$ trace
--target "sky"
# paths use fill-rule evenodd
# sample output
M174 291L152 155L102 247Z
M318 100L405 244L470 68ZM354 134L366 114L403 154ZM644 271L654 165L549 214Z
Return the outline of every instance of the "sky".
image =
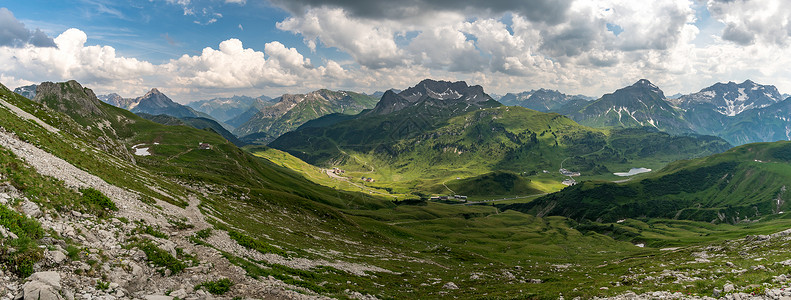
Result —
M665 94L692 93L718 82L751 80L777 86L782 93L791 92L791 11L783 0L407 0L159 0L0 0L0 82L11 88L46 81L76 80L99 94L115 92L125 97L136 97L155 87L180 103L234 95L275 97L285 93L303 93L322 88L370 92L411 87L423 79L462 81L483 86L487 93L503 94L541 88L555 89L565 93L600 96L645 78L662 88Z

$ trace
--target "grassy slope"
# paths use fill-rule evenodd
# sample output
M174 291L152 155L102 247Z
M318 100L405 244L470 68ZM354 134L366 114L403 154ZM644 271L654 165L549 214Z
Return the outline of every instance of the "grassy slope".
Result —
M609 131L584 127L563 116L538 112L520 107L499 107L481 110L448 119L410 121L404 126L396 125L394 130L387 131L395 124L391 119L406 113L377 118L363 118L338 123L329 127L309 128L290 133L274 142L272 146L286 151L313 164L329 167L338 166L346 169L349 177L358 180L362 177L371 177L377 180L376 186L389 189L395 193L447 193L442 183L451 184L457 178L470 178L501 170L530 175L532 189L543 192L557 191L563 177L556 173L563 161L565 168L583 172L589 178L613 178L611 171L627 170L631 167L645 167L657 169L674 160L710 154L726 150L728 144L713 137L676 137L646 129L626 129ZM486 194L515 195L507 190L480 192ZM544 169L550 171L553 177L531 175L541 174Z
M786 190L791 178L791 142L750 144L732 149L724 153L699 159L674 163L657 173L641 180L623 184L588 182L565 189L559 193L546 196L528 204L511 206L507 208L549 215L561 215L580 220L601 220L609 222L625 218L659 218L697 220L718 223L729 223L766 218L776 218L778 213L789 209Z
M565 297L586 297L609 295L630 289L637 291L664 288L666 283L626 283L619 288L610 284L634 269L662 270L657 261L682 260L680 254L636 247L595 232L576 230L578 224L561 217L541 218L513 211L498 213L492 206L466 206L429 203L425 206L391 206L371 197L323 188L309 183L292 171L251 157L215 135L211 141L216 147L211 151L182 153L192 148L197 139L212 139L209 133L185 127L174 128L141 121L138 134L128 139L127 144L158 141L160 145L152 146L153 155L139 161L139 167L132 167L100 151L95 152L71 134L51 135L33 123L21 120L0 108L3 128L115 184L146 193L148 184L136 183L154 181L176 195L195 195L203 200L202 209L223 221L217 228L233 228L262 241L277 245L295 257L318 258L317 253L329 253L342 260L371 264L391 270L396 273L375 272L375 276L356 276L328 269L294 272L275 266L272 271L278 276L283 272L302 278L303 284L325 295L342 297L346 288L384 298L427 298L484 296L495 298L531 297L554 298L561 291ZM674 239L727 230L731 236L771 232L789 224L786 220L776 220L761 224L733 226L688 222L684 223L650 224L664 230L642 231L658 240L665 239L682 245L703 240L678 241ZM6 93L3 97L63 128L77 130L67 117ZM171 183L173 179L206 186L205 194ZM456 283L460 290L443 290L442 285L450 280ZM733 260L739 265L749 266L748 260ZM530 279L542 279L542 284L525 283ZM611 286L610 290L598 290L599 286ZM730 278L733 282L740 283L743 278ZM570 281L579 289L571 290ZM86 155L78 147L89 149ZM555 266L570 263L570 267Z

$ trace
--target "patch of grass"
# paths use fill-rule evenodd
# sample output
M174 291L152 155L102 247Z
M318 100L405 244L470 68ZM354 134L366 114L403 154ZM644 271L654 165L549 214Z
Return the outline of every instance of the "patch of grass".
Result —
M195 232L194 236L197 238L201 239L205 239L211 236L212 232L212 228L205 228L207 229L198 230L200 231Z
M215 281L207 281L199 284L195 286L195 290L203 288L207 291L215 295L222 295L229 291L233 283L227 278L223 278Z
M161 273L164 273L164 268L170 270L172 275L180 272L187 267L183 262L166 251L159 248L149 241L135 243L134 246L142 250L146 255L148 261L157 266L163 269L157 270Z
M240 245L247 248L263 253L270 253L277 254L283 256L287 256L287 253L284 251L259 240L250 237L241 233L232 230L228 232L229 236L234 240Z
M79 260L80 255L81 251L79 248L73 245L69 244L66 248L67 256L70 260L75 261Z
M93 188L81 188L79 190L82 195L82 200L85 205L90 208L90 210L96 214L101 217L105 217L109 215L108 211L118 211L118 208L115 203L101 192Z
M38 247L37 240L43 237L44 232L40 223L2 205L0 205L0 224L18 237L16 239L10 238L3 239L0 245L0 263L4 264L11 272L23 278L27 277L33 273L33 265L43 258L43 250Z
M96 285L96 289L102 291L109 289L110 284L111 283L107 282L101 280L98 280Z
M185 219L167 219L168 223L176 229L179 230L184 230L194 228L194 224L187 223L186 217Z
M135 230L135 232L148 234L154 237L157 237L161 239L167 239L168 235L153 226L144 224L142 222L138 222L137 227Z

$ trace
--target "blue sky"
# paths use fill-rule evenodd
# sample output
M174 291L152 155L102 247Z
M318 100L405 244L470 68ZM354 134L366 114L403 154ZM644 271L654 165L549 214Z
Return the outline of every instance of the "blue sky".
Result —
M320 88L341 89L369 92L391 88L406 88L425 78L466 81L484 86L487 92L500 94L542 88L599 96L646 77L670 94L694 92L716 82L752 79L760 83L777 85L781 92L791 91L791 76L782 66L787 65L791 26L774 20L791 19L791 9L778 0L656 0L647 5L641 1L613 0L546 0L524 1L492 0L372 0L363 2L350 0L78 0L52 1L32 0L28 1L0 1L0 23L15 30L0 31L0 82L11 87L44 81L77 80L100 93L117 92L130 98L156 86L179 102L236 94L277 96L283 93L301 93Z

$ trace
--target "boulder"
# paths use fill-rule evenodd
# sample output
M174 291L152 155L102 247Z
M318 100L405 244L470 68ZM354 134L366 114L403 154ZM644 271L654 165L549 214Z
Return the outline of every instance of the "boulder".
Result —
M177 297L175 298L185 299L187 295L187 293L184 288L180 289L179 289L170 293L170 296Z
M162 295L146 295L144 298L144 299L149 300L173 300L174 297Z
M456 283L451 282L447 282L443 287L445 289L450 289L455 290L460 288L455 284Z
M733 284L729 283L723 286L723 291L726 293L731 292L735 290L735 286Z
M50 300L62 300L63 298L59 292L61 288L60 281L60 275L56 272L49 271L47 272L37 272L27 278L28 282L23 285L21 296L17 298L27 299Z
M26 199L21 203L20 208L22 212L23 213L28 216L34 218L39 217L43 215L38 205L35 203L31 201Z
M46 271L44 272L39 272L35 273L28 277L27 281L39 281L55 287L59 290L61 289L60 282L61 278L58 272L52 271Z
M63 263L63 262L67 260L67 257L63 252L55 250L57 251L47 251L46 256L47 259L51 262L58 265Z

